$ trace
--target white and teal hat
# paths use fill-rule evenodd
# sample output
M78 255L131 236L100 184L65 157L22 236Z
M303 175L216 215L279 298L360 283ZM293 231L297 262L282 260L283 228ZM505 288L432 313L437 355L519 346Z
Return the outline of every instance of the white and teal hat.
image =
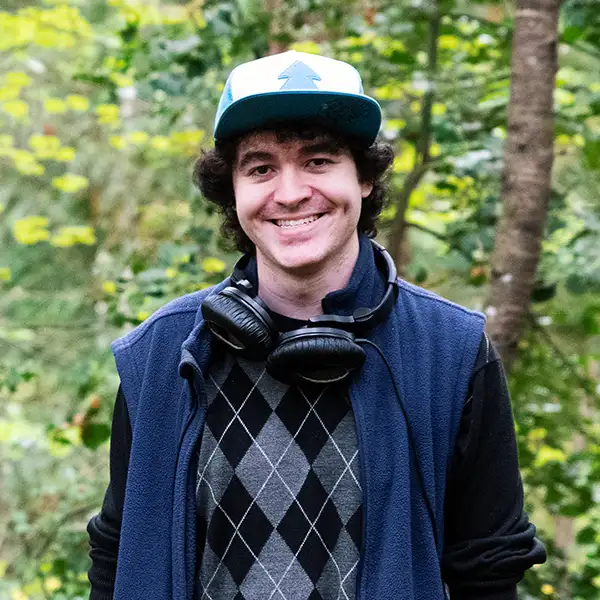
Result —
M218 107L215 122L214 137L218 140L226 139L273 123L303 119L314 119L342 132L361 139L368 145L374 142L381 124L381 109L376 100L364 94L361 78L357 70L350 64L322 56L293 51L289 51L241 64L232 71L226 82Z

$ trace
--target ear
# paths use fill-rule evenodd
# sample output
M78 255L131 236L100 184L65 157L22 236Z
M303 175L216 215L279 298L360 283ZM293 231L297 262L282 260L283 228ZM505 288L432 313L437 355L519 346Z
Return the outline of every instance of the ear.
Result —
M360 184L361 190L361 196L363 199L369 196L371 193L374 187L372 183L362 183Z

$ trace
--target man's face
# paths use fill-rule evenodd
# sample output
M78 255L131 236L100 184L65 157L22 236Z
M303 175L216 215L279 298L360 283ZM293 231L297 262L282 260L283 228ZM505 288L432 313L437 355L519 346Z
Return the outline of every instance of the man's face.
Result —
M272 268L298 273L330 268L355 246L362 199L371 193L372 185L359 182L356 166L349 151L338 147L327 137L279 142L273 132L258 132L240 140L233 169L233 183L238 219L245 233L255 245L258 259L268 262Z

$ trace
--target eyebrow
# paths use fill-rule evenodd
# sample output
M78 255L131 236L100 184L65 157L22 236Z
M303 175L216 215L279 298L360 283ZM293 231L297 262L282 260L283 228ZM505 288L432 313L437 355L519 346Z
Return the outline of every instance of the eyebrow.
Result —
M339 147L333 141L324 140L304 145L299 151L300 156L307 156L322 153L334 155L340 155L344 153L344 149ZM237 163L237 169L242 169L252 163L257 162L268 162L274 160L274 154L263 150L249 150L243 154Z
M314 154L323 153L335 155L339 155L344 153L344 149L343 149L338 146L332 141L324 140L325 141L320 141L303 146L300 150L300 155L310 155Z
M238 169L242 169L249 164L255 162L269 161L273 160L273 154L265 151L249 151L244 153L240 160L238 161L237 166Z

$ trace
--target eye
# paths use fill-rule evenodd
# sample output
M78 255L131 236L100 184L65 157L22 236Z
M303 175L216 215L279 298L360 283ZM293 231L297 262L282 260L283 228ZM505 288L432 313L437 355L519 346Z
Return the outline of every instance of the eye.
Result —
M266 175L270 172L271 168L269 165L259 165L259 166L252 168L249 173L250 176L262 176Z
M315 167L322 167L333 163L333 161L327 158L321 157L316 157L312 159L311 159L308 164Z

